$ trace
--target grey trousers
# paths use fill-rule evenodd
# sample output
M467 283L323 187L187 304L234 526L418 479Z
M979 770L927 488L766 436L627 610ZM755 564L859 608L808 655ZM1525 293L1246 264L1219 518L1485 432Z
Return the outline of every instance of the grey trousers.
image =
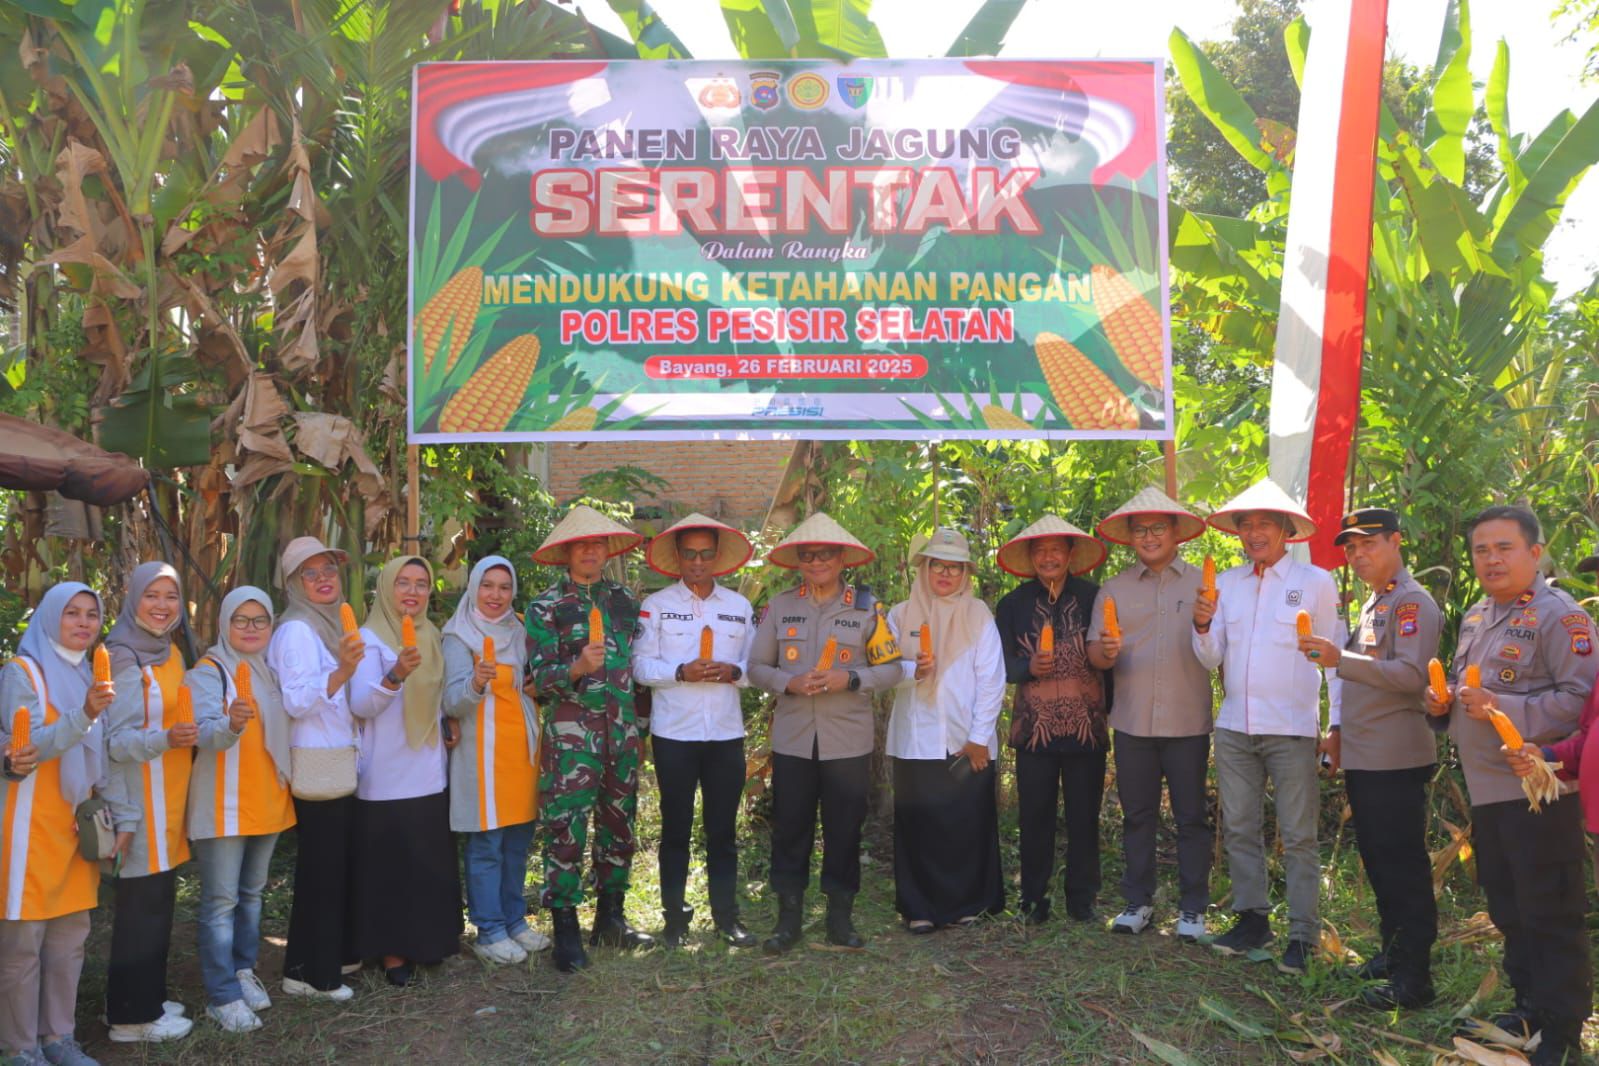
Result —
M78 984L84 961L91 911L82 911L43 921L0 920L0 1052L7 1056L38 1047L45 1038L59 1038L73 1035Z
M1218 728L1215 734L1215 760L1235 912L1270 910L1264 839L1264 802L1267 778L1271 781L1277 820L1277 835L1282 844L1286 874L1291 939L1319 944L1319 858L1317 840L1319 793L1315 738L1275 735L1250 735Z
M1124 873L1121 882L1122 895L1129 906L1151 906L1156 888L1156 849L1162 781L1166 783L1176 829L1179 876L1179 910L1202 913L1209 904L1209 876L1212 856L1211 831L1207 816L1205 791L1210 736L1144 737L1118 731L1114 740L1116 782L1123 813Z

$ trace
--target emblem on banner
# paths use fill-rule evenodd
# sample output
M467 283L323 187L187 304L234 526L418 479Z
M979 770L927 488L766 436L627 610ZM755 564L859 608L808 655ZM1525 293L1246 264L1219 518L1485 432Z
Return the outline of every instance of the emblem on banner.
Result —
M776 107L780 103L779 76L776 72L753 72L749 75L750 85L750 101L758 110L769 110Z
M826 102L830 94L830 90L826 80L818 74L807 72L796 76L789 81L787 88L788 99L794 107L804 110L813 110L821 108Z
M741 94L735 83L730 78L716 78L708 81L699 91L698 100L701 106L707 109L737 109L741 103Z
M858 109L864 106L871 94L873 79L869 77L839 75L836 80L840 96L851 108Z

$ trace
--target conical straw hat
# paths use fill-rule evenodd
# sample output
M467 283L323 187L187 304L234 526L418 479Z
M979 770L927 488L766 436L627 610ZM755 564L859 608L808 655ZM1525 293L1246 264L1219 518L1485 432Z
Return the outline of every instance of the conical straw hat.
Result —
M745 535L731 526L698 513L691 513L650 540L645 550L645 558L648 565L657 572L670 577L681 577L681 564L676 549L676 535L681 531L697 529L713 531L717 534L717 555L713 562L713 576L721 576L738 569L747 562L753 553L752 545Z
M1238 535L1237 516L1243 512L1258 511L1275 512L1288 516L1292 527L1288 532L1287 541L1292 542L1308 541L1316 535L1317 527L1301 505L1273 480L1267 478L1245 490L1222 507L1213 512L1209 519L1210 525L1226 533Z
M824 512L815 512L796 527L767 555L767 562L780 567L794 570L799 564L796 553L799 546L836 546L841 548L845 567L864 565L876 558L873 552Z
M571 542L604 536L608 540L607 557L618 555L635 547L645 538L586 505L577 505L560 521L543 543L533 554L534 561L546 565L565 565L568 560L568 546Z
M1053 537L1066 537L1069 544L1068 569L1071 574L1082 574L1098 566L1109 553L1104 545L1068 522L1052 514L1046 514L1003 545L997 552L996 559L1001 568L1014 575L1029 578L1037 575L1030 557L1030 541Z
M1173 519L1179 544L1201 536L1206 524L1159 489L1149 485L1095 526L1099 537L1117 544L1128 545L1132 540L1130 518L1135 515L1163 515Z

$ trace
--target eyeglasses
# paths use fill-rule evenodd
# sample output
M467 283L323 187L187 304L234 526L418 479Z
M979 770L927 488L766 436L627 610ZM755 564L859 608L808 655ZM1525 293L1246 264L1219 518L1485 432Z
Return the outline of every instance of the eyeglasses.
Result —
M1129 528L1133 539L1143 539L1147 537L1161 537L1167 534L1171 528L1171 524L1164 522L1158 522L1145 525L1133 525Z
M684 562L702 561L709 562L715 559L719 549L713 547L705 549L677 549L680 560Z
M396 593L422 593L429 591L430 585L426 579L418 580L396 579L394 586Z
M301 578L306 581L315 582L337 578L340 572L336 566L316 569L301 569Z
M964 572L965 564L957 562L950 562L938 560L929 560L929 568L932 574L943 576L959 576Z
M238 630L247 630L259 632L268 629L272 624L272 618L266 615L248 616L237 614L230 618L231 628Z
M841 549L834 547L826 547L814 549L798 549L795 554L800 563L823 562L828 562L838 557Z

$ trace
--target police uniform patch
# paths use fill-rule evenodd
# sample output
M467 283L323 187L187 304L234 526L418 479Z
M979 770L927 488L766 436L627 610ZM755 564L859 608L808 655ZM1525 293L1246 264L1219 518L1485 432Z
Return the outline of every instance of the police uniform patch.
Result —
M853 656L850 648L844 648L839 650L838 657L840 662L846 663L850 662Z
M650 618L651 616L650 611L641 609L639 612L639 618Z
M1398 632L1400 636L1414 636L1418 632L1419 604L1415 602L1408 602L1400 605L1394 616L1399 623Z
M789 626L786 631L786 636L791 638L797 636L797 627Z
M1499 681L1504 684L1511 684L1516 680L1517 674L1515 669L1510 667L1506 667L1501 669L1498 675Z
M1475 624L1481 621L1482 617L1482 613L1473 613L1475 614L1468 615L1465 620L1466 624Z
M1502 658L1513 661L1518 661L1522 658L1523 650L1519 645L1513 644L1507 644L1499 649L1499 654Z
M1293 590L1288 590L1286 594L1286 603L1291 606L1297 606L1301 604L1303 599L1303 594L1302 590L1295 589Z
M796 660L798 657L798 649L792 646L785 649L784 655L787 660L792 661Z
M1384 615L1388 613L1390 609L1390 605L1386 604L1377 604L1374 609L1376 614L1380 615Z
M853 586L848 586L844 589L842 601L844 606L853 606L855 601L855 591Z
M1593 643L1589 620L1586 614L1578 612L1562 616L1561 622L1568 632L1572 653L1581 656L1589 656L1593 650Z

